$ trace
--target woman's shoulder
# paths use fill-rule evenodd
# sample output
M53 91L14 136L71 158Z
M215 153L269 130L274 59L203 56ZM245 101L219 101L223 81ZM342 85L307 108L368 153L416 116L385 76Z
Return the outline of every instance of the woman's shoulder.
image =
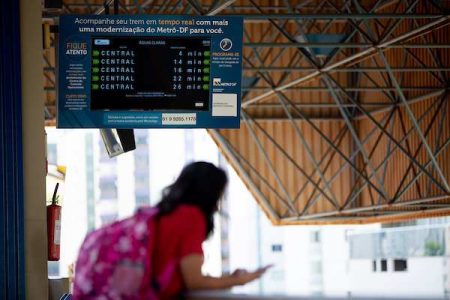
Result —
M163 216L160 220L162 227L170 228L178 230L181 228L184 230L189 230L193 228L193 227L198 228L198 227L202 228L206 226L206 221L204 216L201 210L197 206L191 205L187 205L183 204L178 206L174 211L167 215Z
M190 217L194 218L199 217L203 217L202 211L197 206L193 205L185 204L181 204L183 205L179 205L174 211L173 214L179 216Z

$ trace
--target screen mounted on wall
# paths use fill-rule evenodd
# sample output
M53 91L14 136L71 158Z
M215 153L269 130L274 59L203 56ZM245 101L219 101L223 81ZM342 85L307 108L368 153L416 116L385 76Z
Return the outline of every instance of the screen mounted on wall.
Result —
M239 17L155 16L147 15L113 16L65 15L60 17L58 57L58 103L57 124L58 128L239 128L241 95L243 19Z

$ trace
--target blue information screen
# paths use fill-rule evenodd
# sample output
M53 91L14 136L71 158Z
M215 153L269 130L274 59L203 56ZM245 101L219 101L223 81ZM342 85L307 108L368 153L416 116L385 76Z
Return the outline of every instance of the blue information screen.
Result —
M60 18L58 57L58 104L57 127L62 128L239 128L241 95L242 53L242 32L243 20L239 17L145 16L107 16L65 15Z

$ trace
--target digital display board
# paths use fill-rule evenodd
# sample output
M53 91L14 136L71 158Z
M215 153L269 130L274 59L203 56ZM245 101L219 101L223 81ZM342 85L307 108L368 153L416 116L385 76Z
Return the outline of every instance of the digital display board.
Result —
M133 109L154 110L209 110L209 104L211 44L210 39L198 38L124 37L96 37L92 39L91 78L91 110L98 110L108 109L113 110L128 110Z
M149 16L76 16L64 15L60 19L58 58L58 104L57 127L64 128L238 128L240 116L242 60L242 18L236 17Z

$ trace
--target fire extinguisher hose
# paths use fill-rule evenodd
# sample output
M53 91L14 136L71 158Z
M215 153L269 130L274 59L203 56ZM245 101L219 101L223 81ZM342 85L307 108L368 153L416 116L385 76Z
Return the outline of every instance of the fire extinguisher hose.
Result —
M59 186L59 182L57 183L56 184L52 198L52 205L56 205L57 204L56 201L56 197Z

